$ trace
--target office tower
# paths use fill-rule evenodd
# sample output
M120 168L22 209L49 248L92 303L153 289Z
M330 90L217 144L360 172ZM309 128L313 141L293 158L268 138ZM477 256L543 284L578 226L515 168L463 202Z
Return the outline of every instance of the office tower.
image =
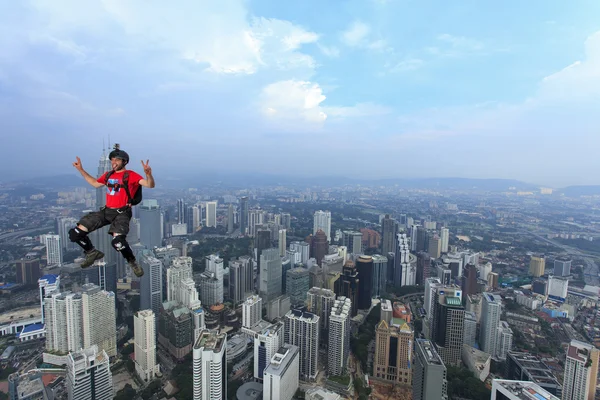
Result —
M69 230L77 225L78 219L70 217L57 217L55 220L55 231L60 237L60 242L63 250L70 251L76 250L80 250L80 247L69 239Z
M163 290L162 275L162 270L163 266L160 260L154 257L153 252L145 250L139 254L138 261L145 272L140 281L140 309L144 310L148 309L152 310L155 316L159 315L163 297L162 290ZM155 317L156 326L155 327L155 332L158 332L158 321Z
M378 298L382 296L386 293L387 277L387 269L388 261L387 257L380 255L372 255L373 265L373 278L372 295L374 298Z
M270 363L264 372L264 381L263 400L291 400L298 389L299 385L299 350L297 346L284 343L270 359Z
M186 207L187 207L185 202L184 199L178 199L177 202L177 223L180 224L186 223Z
M506 360L508 352L512 350L513 333L511 329L506 321L500 321L497 331L497 342L495 356L496 359L502 361Z
M66 373L66 383L69 400L109 400L113 399L113 391L112 376L109 363L109 358L105 351L100 351L95 345L75 352L68 353Z
M112 237L108 234L109 226L105 226L89 234L89 237L96 249L100 250L105 254L104 261L108 263L116 262L117 258L117 255L111 244ZM101 177L106 172L112 170L111 162L104 148L99 160L97 172L97 178ZM96 189L95 206L97 210L106 205L106 195L109 188L103 186ZM72 225L69 229L73 227Z
M461 362L461 355L463 342L464 320L464 315L465 311L462 305L462 294L460 289L449 287L437 287L434 294L433 305L433 319L431 325L431 335L432 341L436 345L438 353L446 365L458 366Z
M283 257L286 255L287 244L286 243L286 229L279 229L278 234L278 245L280 256Z
M498 288L499 284L499 274L494 272L490 272L488 276L488 287L494 289Z
M254 237L259 229L263 227L264 218L265 216L265 211L258 209L259 210L248 210L248 235Z
M362 254L363 250L362 249L362 233L354 231L343 231L343 244L347 249L347 253L358 254Z
M382 320L376 327L376 342L373 369L376 378L394 383L408 385L412 384L411 364L412 358L412 346L414 339L414 333L411 327L403 320L393 318L391 323Z
M309 271L304 268L294 268L286 272L286 295L290 295L291 307L300 307L304 306L309 288Z
M572 340L567 349L564 373L562 400L593 400L595 397L597 383L599 354L600 350L594 347L593 345L576 340Z
M359 292L359 279L358 272L353 261L348 260L343 268L342 273L335 283L334 291L337 296L343 296L349 298L352 303L352 317L357 316Z
M258 295L253 295L248 297L242 306L242 327L247 328L251 328L258 324L262 319L262 300Z
M21 373L13 373L8 376L8 399L13 400L43 400L54 399L51 387L45 387L42 379L43 375L39 370L34 369L29 371Z
M425 279L431 277L431 271L430 273L431 265L431 257L428 253L424 252L419 252L417 255L416 278L415 283L418 285L424 285Z
M370 256L362 255L357 258L355 263L358 274L359 283L358 296L358 309L365 310L370 309L371 305L373 282L373 258Z
M538 400L542 399L547 400L559 400L559 398L551 394L535 383L526 381L514 381L510 380L492 379L492 389L491 400Z
M166 269L167 291L167 301L174 301L180 303L189 308L193 309L201 305L198 292L193 278L192 261L191 257L177 257L171 260L171 265Z
M432 342L425 339L416 339L415 344L415 360L412 369L412 376L413 400L447 400L447 381L446 368L441 358L438 354Z
M227 389L226 334L203 329L193 348L193 400L222 400L227 399Z
M432 319L433 315L433 310L435 305L434 301L436 288L441 285L441 281L438 278L433 277L425 279L424 307L426 314L426 319Z
M189 234L194 233L196 229L195 229L194 225L195 221L194 214L194 206L192 206L186 205L185 214L185 222L187 229L187 233Z
M259 380L262 380L265 368L269 365L270 360L275 353L284 343L285 335L283 322L278 321L261 329L254 333L254 377Z
M251 258L248 256L243 256L235 260L229 260L229 295L234 304L236 305L245 300L247 296L254 292L254 277L253 264Z
M542 255L542 257L532 256L530 261L529 274L534 277L540 277L544 275L545 271L545 259Z
M300 375L303 380L312 380L316 378L318 372L319 338L319 316L308 312L303 312L299 310L291 310L284 316L285 328L285 343L292 344L298 347L300 351Z
M192 233L197 231L199 228L201 224L202 218L202 206L197 205L193 205L192 208L191 212L192 218L191 224L192 230L191 228ZM190 226L188 223L188 227Z
M114 292L108 292L93 284L85 284L82 288L81 298L82 312L83 348L88 348L93 345L97 345L99 351L105 351L109 357L117 356L116 323L116 303Z
M571 266L572 262L571 260L561 259L556 259L554 262L554 275L557 276L569 276L571 273Z
M462 280L462 284L463 296L466 296L476 294L478 290L477 279L477 269L475 265L471 264L467 264L464 270L464 274L461 278Z
M245 196L240 198L240 213L239 218L240 232L242 236L248 234L248 217L249 219L248 210L248 198L249 197Z
M409 240L406 234L402 233L397 235L397 246L395 253L394 280L393 284L396 286L408 286L416 284L416 264L414 267L411 265Z
M47 261L47 265L51 266L52 265L62 266L62 249L59 235L46 235L45 238L46 253Z
M507 354L505 374L506 378L511 380L530 381L535 383L553 395L560 398L562 394L562 386L549 367L536 355L529 353L511 351Z
M343 297L339 297L334 303L329 317L328 352L328 371L329 375L341 376L345 373L350 350L350 335L351 327L350 323L351 305L350 299Z
M83 344L83 322L82 315L81 294L68 292L63 293L55 292L44 300L44 309L46 328L46 351L64 353L82 348Z
M147 199L142 201L138 207L139 211L140 231L140 242L149 249L153 249L155 247L159 247L162 245L163 235L163 215L157 200L151 199Z
M208 307L218 304L222 304L224 300L224 296L223 281L217 279L216 274L212 272L208 271L204 271L200 276L200 280L199 284L200 288L200 295L201 303Z
M282 294L282 263L278 249L271 248L263 251L260 257L259 290L259 295L267 302L274 299Z
M147 382L151 381L159 370L159 367L156 361L156 345L155 322L155 316L152 310L142 310L134 313L134 344L135 368L138 375L141 379Z
M488 292L482 294L482 304L481 325L480 342L482 351L487 353L494 357L496 353L498 332L497 332L500 322L500 318L502 310L501 297Z
M319 210L314 212L313 235L315 235L319 229L323 231L326 235L327 241L331 241L331 211L323 211Z
M227 232L229 234L233 233L234 229L234 211L233 204L229 204L228 206L227 227L228 227Z
M310 246L308 243L304 242L293 242L291 243L290 244L290 251L292 251L300 253L300 262L304 264L306 264L308 260L310 257Z
M387 254L390 252L395 252L397 245L398 223L395 219L392 219L387 213L382 221L382 253Z
M316 233L311 239L310 250L310 256L314 258L319 266L322 262L323 258L327 255L329 246L325 232L323 230L319 229Z
M438 259L441 255L441 239L436 235L433 236L429 238L428 248L428 252L433 259Z
M464 324L464 328L463 343L472 347L477 347L476 332L477 334L477 317L474 312L469 311L465 311Z
M217 201L208 201L210 202L206 202L206 222L205 226L208 227L215 227L216 229L217 223Z
M307 294L307 310L312 313L320 317L320 337L321 345L328 345L329 331L329 319L336 297L335 293L331 290L317 287L312 287ZM351 307L350 314L353 312Z
M40 261L38 257L34 259L21 259L16 261L16 282L21 284L28 285L33 285L37 284L41 276Z
M441 253L443 254L448 253L449 247L449 229L447 228L441 228L440 232L441 246Z

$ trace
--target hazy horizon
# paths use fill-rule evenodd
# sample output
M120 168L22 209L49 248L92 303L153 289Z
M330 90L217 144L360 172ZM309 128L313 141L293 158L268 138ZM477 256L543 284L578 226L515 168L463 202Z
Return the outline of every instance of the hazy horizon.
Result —
M148 158L157 176L239 172L303 177L340 176L363 179L451 178L512 179L548 187L599 184L597 151L600 141L600 2L581 0L578 8L562 2L535 0L526 4L515 0L466 6L438 1L426 4L396 0L354 0L339 4L317 2L285 3L263 0L182 1L175 7L168 3L106 0L79 2L72 0L35 0L0 3L0 128L7 147L0 165L18 179L75 172L71 164L79 155L86 170L94 175L104 142L118 142L133 158L129 168L141 172L140 160Z

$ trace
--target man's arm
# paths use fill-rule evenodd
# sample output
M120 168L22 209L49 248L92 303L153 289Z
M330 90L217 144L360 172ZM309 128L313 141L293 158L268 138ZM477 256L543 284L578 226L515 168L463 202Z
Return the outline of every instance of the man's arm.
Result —
M83 169L81 161L79 157L75 157L77 161L73 163L73 166L79 171L86 181L87 182L92 186L96 188L98 188L105 185L103 183L99 183L96 178L93 177Z
M154 188L155 186L155 182L152 174L152 170L150 166L148 165L149 163L149 159L145 164L142 160L142 165L145 173L146 175L146 179L141 179L139 182L140 185L149 188Z

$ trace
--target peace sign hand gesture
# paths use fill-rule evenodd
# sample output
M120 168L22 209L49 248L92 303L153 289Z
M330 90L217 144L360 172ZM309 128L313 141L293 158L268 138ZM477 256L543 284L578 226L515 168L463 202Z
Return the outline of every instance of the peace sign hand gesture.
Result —
M79 157L76 157L76 161L73 164L73 165L78 171L82 171L83 168L82 165L81 161Z
M145 164L143 161L143 160L141 161L144 172L146 175L150 175L152 174L152 170L150 166L149 165L149 160L147 160Z

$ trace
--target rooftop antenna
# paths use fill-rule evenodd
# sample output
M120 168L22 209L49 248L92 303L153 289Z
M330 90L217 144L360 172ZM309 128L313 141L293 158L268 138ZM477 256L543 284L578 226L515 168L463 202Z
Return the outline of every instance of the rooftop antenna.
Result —
M108 148L110 148L110 134L108 134Z

